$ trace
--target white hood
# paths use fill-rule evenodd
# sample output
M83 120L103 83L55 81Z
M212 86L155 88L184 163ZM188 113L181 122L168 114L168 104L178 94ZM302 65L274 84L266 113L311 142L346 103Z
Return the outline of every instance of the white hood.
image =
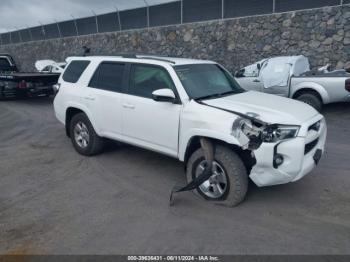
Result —
M299 125L317 115L318 113L314 108L304 103L291 99L253 91L247 92L216 99L202 101L206 104L220 108L245 114L250 113L254 113L259 115L258 119L271 124Z
M35 65L35 66L38 71L42 71L46 66L55 65L56 63L55 61L51 60L40 60L36 62Z
M67 64L64 62L59 62L59 63L52 60L40 60L35 63L35 65L36 69L40 72L41 72L48 66L52 66L52 72L57 73L62 73L64 70L64 66Z

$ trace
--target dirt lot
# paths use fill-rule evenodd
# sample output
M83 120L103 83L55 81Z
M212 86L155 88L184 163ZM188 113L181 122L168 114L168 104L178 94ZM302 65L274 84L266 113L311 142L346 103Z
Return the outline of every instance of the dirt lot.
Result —
M0 102L0 254L197 254L350 254L350 104L331 105L324 110L329 127L328 150L320 165L313 173L297 183L274 187L264 188L251 187L246 202L237 208L230 209L212 205L196 198L190 193L177 196L175 207L169 207L169 192L174 184L183 183L185 178L182 165L174 159L129 146L112 145L106 153L97 157L85 158L76 153L65 135L63 127L55 120L51 99L28 100Z

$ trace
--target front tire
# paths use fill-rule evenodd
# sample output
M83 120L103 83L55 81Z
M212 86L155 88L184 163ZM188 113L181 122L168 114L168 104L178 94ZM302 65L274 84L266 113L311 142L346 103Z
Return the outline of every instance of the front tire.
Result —
M240 157L232 150L224 146L218 145L216 147L213 168L213 176L196 189L194 191L195 194L209 201L213 201L214 203L232 207L239 205L245 198L248 188L248 176L247 171ZM188 182L191 182L195 177L199 176L205 167L206 163L203 150L200 148L192 154L187 164L187 168L186 173Z
M79 113L74 116L70 122L70 135L72 143L77 152L85 156L91 156L99 154L103 151L105 142L103 138L99 137L96 133L92 125L87 116L83 113Z
M303 94L302 94L296 98L297 100L305 103L311 106L317 110L319 113L322 109L322 102L320 98L315 94L311 93L305 93Z

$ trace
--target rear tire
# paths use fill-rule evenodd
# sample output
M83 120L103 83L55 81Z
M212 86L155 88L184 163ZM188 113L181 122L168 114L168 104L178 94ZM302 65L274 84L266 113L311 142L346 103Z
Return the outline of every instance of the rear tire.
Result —
M297 100L305 103L311 106L317 110L319 113L322 109L322 102L320 98L315 94L311 93L305 93L303 94L302 94L296 98Z
M214 169L219 169L219 172L215 171L212 177L198 188L192 191L198 196L214 203L230 207L238 206L245 198L248 188L248 176L247 171L240 157L232 150L226 147L219 145L216 146L214 161ZM200 166L205 162L203 150L200 148L192 154L187 164L186 174L188 183L198 176L197 168L204 169ZM219 183L221 185L219 189L214 187L219 187ZM220 178L216 181L215 181L217 177ZM220 174L220 177L217 175Z
M91 156L96 155L102 152L105 144L105 140L97 135L90 121L87 116L83 113L79 113L74 116L70 122L70 137L73 145L77 152L85 156Z

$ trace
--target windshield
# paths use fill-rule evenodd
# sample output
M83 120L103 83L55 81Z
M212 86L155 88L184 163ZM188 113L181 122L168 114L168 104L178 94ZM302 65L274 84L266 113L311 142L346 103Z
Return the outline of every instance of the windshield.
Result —
M10 64L7 59L3 58L0 58L0 71L11 71L12 69L11 65Z
M204 99L217 98L221 96L240 93L245 92L239 85L232 77L232 76L217 64L192 64L190 65L174 66L175 70L183 85L186 91L190 98L195 99Z

